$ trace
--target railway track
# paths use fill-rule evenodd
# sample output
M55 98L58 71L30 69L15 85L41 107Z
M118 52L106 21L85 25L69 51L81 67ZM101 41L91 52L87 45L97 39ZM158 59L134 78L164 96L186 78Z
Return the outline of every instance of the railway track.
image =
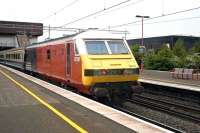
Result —
M137 95L131 99L127 99L127 101L133 103L137 104L153 109L164 112L169 114L174 115L177 117L183 118L191 121L200 123L200 109L198 108L190 107L174 103L168 102L169 101L165 101L158 99L156 99L149 97ZM196 115L193 115L194 114Z
M158 126L166 129L176 133L185 133L185 132L180 130L167 125L154 120L148 118L138 114L132 112L128 110L118 106L112 105L112 107L123 112L135 117L136 117L150 123L154 124Z
M184 98L179 96L169 95L171 94L165 94L153 91L148 91L146 89L144 93L147 93L153 95L157 95L170 98L174 99L178 99L182 101L188 101L193 103L197 103L195 104L200 105L200 103L199 99L193 99L185 97Z

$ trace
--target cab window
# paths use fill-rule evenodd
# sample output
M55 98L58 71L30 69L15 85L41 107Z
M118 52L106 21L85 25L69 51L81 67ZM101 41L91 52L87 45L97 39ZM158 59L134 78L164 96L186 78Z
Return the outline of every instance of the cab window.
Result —
M85 41L86 47L88 54L109 54L105 43L104 41Z
M108 44L112 54L128 54L128 48L124 45L123 41L107 41Z

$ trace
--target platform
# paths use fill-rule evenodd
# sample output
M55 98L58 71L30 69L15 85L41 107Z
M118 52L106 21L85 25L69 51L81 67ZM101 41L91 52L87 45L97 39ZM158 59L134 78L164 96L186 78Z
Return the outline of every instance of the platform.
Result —
M164 71L148 70L143 70L143 72L141 73L139 81L145 83L154 84L163 86L167 86L176 88L189 90L194 91L200 92L200 81L189 79L191 80L183 79L178 79L172 78L171 74L169 73L171 72Z
M56 86L40 80L29 75L23 73L4 66L0 65L0 128L0 132L13 132L53 133L57 132L62 133L70 132L68 133L77 132L81 132L104 133L132 133L137 132L146 133L153 132L157 133L164 132L171 132L157 126L121 112L101 104L89 99L73 93ZM42 101L38 100L39 97Z

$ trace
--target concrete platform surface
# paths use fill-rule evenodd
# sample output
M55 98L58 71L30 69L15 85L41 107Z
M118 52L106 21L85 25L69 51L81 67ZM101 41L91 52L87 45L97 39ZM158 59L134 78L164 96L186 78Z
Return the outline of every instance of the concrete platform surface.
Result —
M146 83L155 84L163 86L175 87L176 88L189 90L194 91L200 92L200 81L195 80L179 79L172 78L171 74L169 73L171 72L163 71L149 70L145 70L141 73L139 81L142 82Z
M73 93L56 86L40 80L33 77L7 67L0 65L0 70L7 74L20 84L24 86L33 93L45 101L51 106L60 112L76 124L86 132L99 133L128 133L141 132L147 133L152 132L156 133L165 132L171 132L152 124L133 117L86 98ZM5 133L37 133L53 133L80 132L75 128L65 121L59 116L46 107L33 97L23 90L17 85L10 80L1 73L0 74L0 132Z

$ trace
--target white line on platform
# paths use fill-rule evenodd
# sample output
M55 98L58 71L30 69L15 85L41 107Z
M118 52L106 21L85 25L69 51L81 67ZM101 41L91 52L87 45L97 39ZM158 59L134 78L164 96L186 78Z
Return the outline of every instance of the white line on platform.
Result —
M160 81L156 80L158 81L154 80L144 79L139 79L139 82L142 82L152 84L163 86L172 87L180 89L182 89L194 91L200 92L200 87L191 86L187 85L184 85L177 83L178 84L174 83Z

